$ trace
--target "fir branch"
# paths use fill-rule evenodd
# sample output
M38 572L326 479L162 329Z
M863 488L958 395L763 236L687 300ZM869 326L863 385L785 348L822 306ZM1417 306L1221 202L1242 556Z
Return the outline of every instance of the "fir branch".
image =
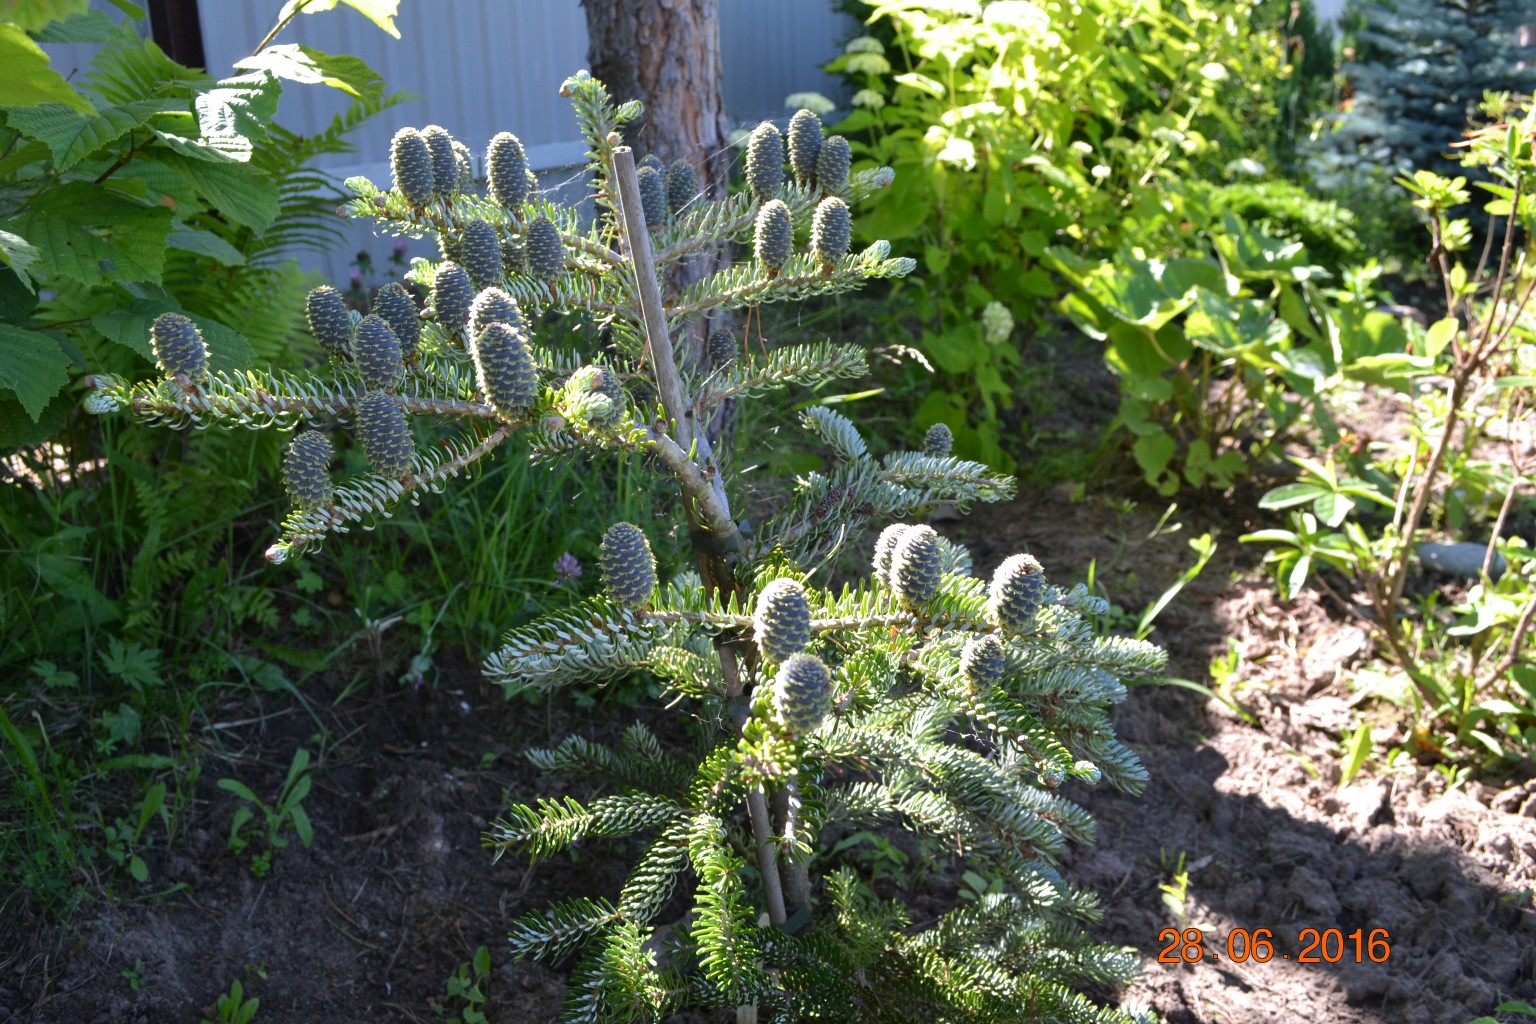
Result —
M509 941L513 959L533 958L537 960L556 961L569 954L607 925L620 919L620 915L608 901L601 899L577 898L552 903L542 910L527 913L513 921L509 935Z
M733 309L762 303L801 300L814 296L835 294L856 288L871 280L903 277L916 268L915 260L908 258L887 258L889 244L882 241L873 244L862 253L845 256L832 268L824 270L816 256L809 254L792 255L777 274L771 274L757 262L729 267L691 286L679 296L676 304L667 310L669 329L674 331L718 309Z
M856 345L823 342L784 346L773 351L764 359L758 356L732 363L723 371L708 378L700 385L695 401L700 410L706 410L728 399L760 395L776 389L792 386L810 387L832 380L864 377L869 371L864 351Z
M672 801L656 795L633 792L628 794L602 797L585 807L570 796L563 801L541 798L536 805L515 804L508 808L506 816L496 821L485 838L485 845L495 850L497 859L511 848L526 853L535 864L587 836L604 837L622 836L666 823L680 814L683 808Z

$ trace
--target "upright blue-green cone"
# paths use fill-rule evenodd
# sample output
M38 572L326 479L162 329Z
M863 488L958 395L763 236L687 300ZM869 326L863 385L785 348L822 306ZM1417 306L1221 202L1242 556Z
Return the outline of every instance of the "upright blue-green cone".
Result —
M793 225L791 211L782 200L773 199L763 203L756 217L754 239L754 252L758 261L772 271L778 271L793 253Z
M384 320L398 339L402 355L407 360L413 358L419 344L421 328L420 313L411 294L398 282L390 282L379 289L373 299L372 312Z
M664 165L658 156L653 153L645 156L637 161L637 171L642 168L650 168L659 172L664 170Z
M475 173L472 153L466 145L455 139L452 144L454 153L457 178L457 192L466 194L474 191L475 183Z
M383 391L369 391L354 408L356 434L366 458L374 472L381 476L398 480L411 471L414 448L407 415L401 401L395 396Z
M719 369L731 365L736 359L739 346L732 334L725 330L717 330L710 333L707 340L707 347L709 363L712 368Z
M527 261L531 274L543 280L553 282L563 274L565 265L564 245L558 227L546 217L536 217L529 222L525 235L525 248Z
M492 287L481 291L476 297L471 307L468 320L471 334L476 336L491 323L501 322L513 327L520 333L526 334L527 327L519 307L513 298L500 288Z
M1018 554L1008 558L998 567L990 584L987 611L989 621L1005 632L1026 632L1032 624L1036 614L1044 602L1048 583L1042 566L1032 555Z
M648 605L657 583L655 561L644 533L635 525L625 522L619 522L610 527L603 537L600 555L600 564L604 585L611 599L623 608L635 611Z
M909 608L917 608L931 600L936 593L943 576L943 554L937 534L930 526L918 525L907 529L896 544L891 556L890 579L892 588L903 605Z
M774 124L766 121L753 130L748 142L746 170L747 183L754 196L762 203L778 198L783 185L785 156L782 136Z
M434 314L439 326L448 333L455 334L463 329L476 294L476 289L464 268L450 261L439 265L434 276L432 297Z
M788 657L780 666L775 677L773 695L774 709L779 720L792 735L804 735L815 731L830 711L832 700L830 672L822 661L813 655L797 653Z
M333 451L328 435L316 430L308 429L296 433L289 446L284 460L284 479L285 489L296 507L306 509L324 508L332 502L333 489L329 466Z
M818 155L823 143L823 129L821 120L813 111L801 108L791 118L788 126L787 143L790 165L797 179L802 183L808 184L814 180Z
M187 317L179 313L167 312L157 317L151 325L150 341L157 363L168 378L182 377L194 385L205 383L209 376L207 347L197 326Z
M979 693L993 689L1001 683L1006 669L1006 661L1003 648L999 640L993 634L983 634L970 637L963 648L960 659L961 672L970 693Z
M692 163L684 158L679 158L668 165L665 176L668 205L674 215L679 214L701 195L699 178L696 170Z
M953 447L953 435L951 430L945 423L934 423L925 434L923 445L923 451L927 456L946 457L950 455Z
M498 205L508 210L519 210L527 200L531 190L529 178L530 169L524 149L519 139L510 132L501 132L492 139L487 149L486 168L490 193Z
M873 566L873 574L876 580L888 586L891 585L890 572L892 557L896 547L903 535L912 527L908 524L890 524L879 534L874 547Z
M439 125L429 125L420 131L427 144L432 162L435 195L442 200L451 200L457 192L459 173L451 134Z
M476 290L481 290L502 284L504 266L500 238L494 226L484 220L471 220L463 229L460 236L459 248L464 268Z
M811 638L811 610L804 586L794 579L778 578L766 584L757 599L753 616L754 638L764 656L773 661L780 662L805 649Z
M648 228L657 228L665 225L668 211L668 200L666 183L662 173L653 167L640 167L637 171L637 178L645 222Z
M408 204L414 207L424 207L432 202L436 192L432 154L427 141L415 128L406 127L399 130L393 138L391 146L391 165L396 190L403 196Z
M813 219L810 248L817 256L824 270L832 268L847 252L851 239L851 217L849 209L843 200L832 195L823 199L818 206Z
M824 140L817 155L815 177L817 187L824 195L841 194L847 187L851 166L851 148L846 138L840 135L833 135Z
M535 403L539 392L537 373L525 339L520 328L504 321L488 323L477 335L473 355L479 387L489 403L504 417L510 419L522 415Z
M330 356L338 358L345 358L351 355L351 323L349 314L341 293L329 285L321 285L311 290L306 297L306 318L312 334Z
M375 391L396 391L404 380L405 370L401 345L395 333L381 316L371 314L362 318L358 325L354 339L354 359L367 389Z

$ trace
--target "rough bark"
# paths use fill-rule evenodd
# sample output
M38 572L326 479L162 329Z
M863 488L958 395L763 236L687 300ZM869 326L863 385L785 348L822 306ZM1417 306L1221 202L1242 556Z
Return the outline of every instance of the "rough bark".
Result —
M721 61L718 28L718 0L582 0L588 26L590 73L605 83L615 100L639 99L646 105L645 119L629 133L631 143L643 154L654 154L666 164L681 157L693 163L710 198L724 198L728 185L731 154L727 146L729 127L721 87ZM713 271L724 254L708 249L694 257L682 271L681 284L690 284ZM701 324L690 339L690 358L702 360L707 326Z

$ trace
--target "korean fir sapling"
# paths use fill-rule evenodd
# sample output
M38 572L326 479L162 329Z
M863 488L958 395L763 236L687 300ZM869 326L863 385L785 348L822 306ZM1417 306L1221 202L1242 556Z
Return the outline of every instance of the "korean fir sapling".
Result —
M394 189L352 178L346 212L400 235L438 237L445 259L416 261L409 280L432 297L402 345L400 310L342 317L324 289L310 302L311 327L331 359L324 372L208 373L183 322L156 324L164 379L133 384L100 377L90 404L177 426L235 425L295 429L285 482L295 505L267 556L280 563L431 490L518 435L538 457L633 456L675 480L697 568L660 580L648 540L668 526L616 522L602 539L604 594L510 631L483 669L510 692L616 679L643 668L668 684L668 701L706 737L694 750L669 752L639 724L609 747L576 736L530 755L542 769L604 781L605 796L514 805L486 837L496 852L547 858L582 838L645 834L646 848L616 898L570 898L518 920L510 937L515 954L575 961L563 1020L657 1020L685 1005L741 1008L769 1020L1123 1020L1074 992L1126 978L1133 958L1089 941L1079 924L1096 916L1095 898L1066 886L1052 866L1066 842L1092 839L1090 817L1056 789L1068 778L1138 790L1145 773L1111 731L1106 707L1124 696L1123 679L1157 670L1162 654L1144 643L1098 638L1082 614L1101 604L1082 589L1056 589L1029 555L1008 559L990 582L972 577L970 554L924 525L888 524L877 543L875 575L830 589L819 570L866 526L916 518L932 507L1008 498L1013 481L950 456L947 431L929 431L923 450L873 457L852 421L822 404L801 420L836 467L802 477L783 507L749 532L740 520L736 479L702 428L717 405L865 374L864 352L849 343L788 344L761 355L717 332L705 349L707 362L678 361L673 345L693 324L762 303L806 299L909 273L912 260L889 257L886 242L848 254L850 208L893 179L887 168L854 172L806 111L795 116L788 153L772 124L752 134L747 189L722 200L681 193L697 180L676 166L645 188L619 132L642 112L582 72L564 83L588 144L596 218L552 203L531 186L525 153L514 135L498 134L487 151L488 194L438 178L454 140L406 130L396 140ZM901 900L886 901L821 841L858 829L901 829L932 838L1007 884L919 926ZM721 242L755 255L683 288L667 270ZM374 472L331 484L331 436L351 434ZM466 424L443 448L416 448L409 424L417 416ZM545 313L564 313L594 328L586 335L540 331ZM569 338L603 339L582 351Z

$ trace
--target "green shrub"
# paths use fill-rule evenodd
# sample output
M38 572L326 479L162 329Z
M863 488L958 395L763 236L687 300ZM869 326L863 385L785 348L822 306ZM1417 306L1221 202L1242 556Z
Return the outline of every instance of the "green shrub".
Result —
M1132 244L1162 252L1184 245L1182 181L1213 173L1234 159L1258 155L1266 163L1274 129L1272 87L1281 74L1282 51L1276 34L1251 32L1254 6L1243 0L1152 5L1115 0L935 5L871 1L863 6L876 34L858 38L829 66L855 84L854 111L836 128L854 138L857 155L894 168L904 185L877 198L859 226L861 237L909 238L922 257L926 283L903 294L923 326L919 347L941 373L941 389L918 419L946 421L954 431L958 452L996 464L1005 458L994 416L1012 402L1022 367L1016 338L1003 315L1032 332L1060 286L1044 261L1048 247L1061 246L1081 254L1107 254ZM995 302L990 330L979 318Z
M1139 789L1145 770L1113 734L1106 708L1125 695L1122 680L1158 671L1163 655L1145 643L1096 637L1088 618L1104 601L1051 585L1033 558L1008 559L989 585L970 575L970 553L917 524L886 541L886 573L833 588L817 578L828 557L869 521L914 518L935 505L1007 498L1014 481L951 455L896 452L877 460L851 421L813 398L801 422L836 465L804 476L751 530L739 519L740 479L701 426L719 402L864 375L863 350L839 342L789 345L714 367L675 364L670 332L714 313L840 292L911 271L883 242L846 254L848 211L893 180L888 168L854 171L834 198L803 182L784 182L783 151L762 143L754 159L754 191L695 204L647 230L632 152L618 133L643 112L636 101L614 106L601 85L582 72L565 82L589 147L598 218L536 198L465 194L426 203L354 178L348 212L399 234L437 233L448 248L470 223L489 224L505 243L529 242L530 268L504 271L495 305L517 315L467 333L458 303L435 306L403 378L358 371L351 338L323 373L233 375L217 369L199 386L174 373L139 383L102 376L89 404L171 424L334 428L365 406L458 425L446 444L401 452L397 430L375 467L335 483L328 506L293 510L266 556L276 563L296 559L341 529L385 517L397 504L440 489L516 436L546 459L623 458L674 483L682 500L606 531L601 554L605 592L511 629L483 668L511 694L621 679L644 668L666 683L668 703L691 720L691 742L671 751L639 724L609 748L575 736L529 755L541 768L610 784L604 795L513 804L486 838L496 852L554 857L578 840L643 835L644 852L617 896L581 895L518 919L510 939L516 955L576 959L563 1020L660 1019L683 1007L753 1006L770 1019L1129 1020L1073 991L1122 981L1135 967L1129 953L1090 941L1080 925L1098 914L1094 899L1065 885L1053 866L1065 843L1092 837L1092 820L1056 788L1068 779ZM902 828L947 844L1001 884L920 928L902 900L883 900L830 843L840 829ZM723 268L685 288L665 271L701 247L751 240L765 205L788 211L792 253ZM531 404L484 401L474 367L491 333L502 356L512 336L533 360L538 384ZM688 539L696 571L659 573L651 549L668 536ZM415 283L441 282L443 262L419 260L409 275ZM553 310L588 330L544 330L537 315Z
M1196 205L1204 207L1215 222L1228 213L1274 238L1302 244L1313 263L1334 273L1362 262L1365 250L1356 234L1356 215L1338 202L1315 196L1299 185L1285 179L1207 186Z

